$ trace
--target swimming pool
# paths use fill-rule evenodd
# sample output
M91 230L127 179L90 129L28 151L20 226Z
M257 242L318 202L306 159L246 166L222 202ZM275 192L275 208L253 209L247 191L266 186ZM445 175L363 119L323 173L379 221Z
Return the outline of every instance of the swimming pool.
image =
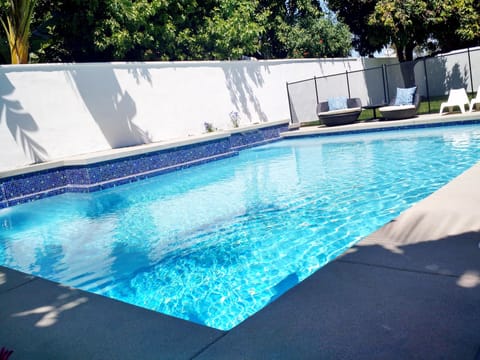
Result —
M90 194L65 194L0 210L0 264L62 283L219 329L229 329L250 316L367 235L480 160L480 125L474 125L332 136L280 141L269 145L243 151L238 156Z

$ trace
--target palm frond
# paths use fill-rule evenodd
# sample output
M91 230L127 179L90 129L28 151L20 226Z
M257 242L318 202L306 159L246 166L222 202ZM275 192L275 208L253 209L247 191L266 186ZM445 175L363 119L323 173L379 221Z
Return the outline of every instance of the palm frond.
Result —
M6 18L6 22L2 19L0 19L8 40L11 54L11 60L12 64L27 63L28 61L28 54L30 31L30 26L34 9L36 4L36 0L10 0L10 8Z

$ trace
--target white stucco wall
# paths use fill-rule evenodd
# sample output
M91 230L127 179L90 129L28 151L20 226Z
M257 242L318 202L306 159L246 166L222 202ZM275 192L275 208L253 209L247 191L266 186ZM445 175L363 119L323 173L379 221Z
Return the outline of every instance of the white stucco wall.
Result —
M61 159L69 156L150 142L157 142L199 134L205 132L204 122L209 122L219 129L232 129L229 113L234 110L240 113L240 125L288 119L290 117L285 83L322 75L363 69L364 63L360 58L343 59L321 59L219 62L176 62L77 64L48 64L11 66L0 66L0 172L38 162Z

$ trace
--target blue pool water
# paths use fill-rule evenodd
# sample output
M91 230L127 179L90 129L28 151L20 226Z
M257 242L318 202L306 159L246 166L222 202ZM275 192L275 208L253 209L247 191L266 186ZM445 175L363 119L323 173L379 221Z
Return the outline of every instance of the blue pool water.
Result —
M0 264L95 293L220 329L232 328L343 252L349 247L449 181L480 160L480 125L370 133L286 140L240 152L240 156L171 173L147 180L89 194L66 194L0 210Z

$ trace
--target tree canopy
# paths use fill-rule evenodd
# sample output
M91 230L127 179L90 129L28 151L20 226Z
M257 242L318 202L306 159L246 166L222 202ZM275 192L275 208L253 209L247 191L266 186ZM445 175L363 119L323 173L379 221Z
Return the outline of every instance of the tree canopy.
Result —
M336 12L340 20L349 25L351 30L354 34L354 45L361 55L369 55L390 43L395 47L400 61L411 60L413 56L413 51L415 47L433 48L433 46L442 51L447 51L480 43L480 2L476 0L339 0L328 0L329 7Z
M311 57L347 56L351 48L351 35L347 26L340 22L332 20L323 13L317 0L172 0L37 0L32 21L31 51L34 61L46 62L71 61L77 62L122 60L126 61L167 60L239 59L243 56L253 56L259 58ZM5 19L8 8L8 1L2 0L1 17Z
M351 35L348 27L342 23L334 23L329 19L318 15L322 12L318 7L318 3L315 4L307 3L301 16L294 16L289 25L284 27L283 35L286 43L288 56L296 58L303 57L321 57L327 55L337 57L343 57L348 55L350 51L351 41Z

